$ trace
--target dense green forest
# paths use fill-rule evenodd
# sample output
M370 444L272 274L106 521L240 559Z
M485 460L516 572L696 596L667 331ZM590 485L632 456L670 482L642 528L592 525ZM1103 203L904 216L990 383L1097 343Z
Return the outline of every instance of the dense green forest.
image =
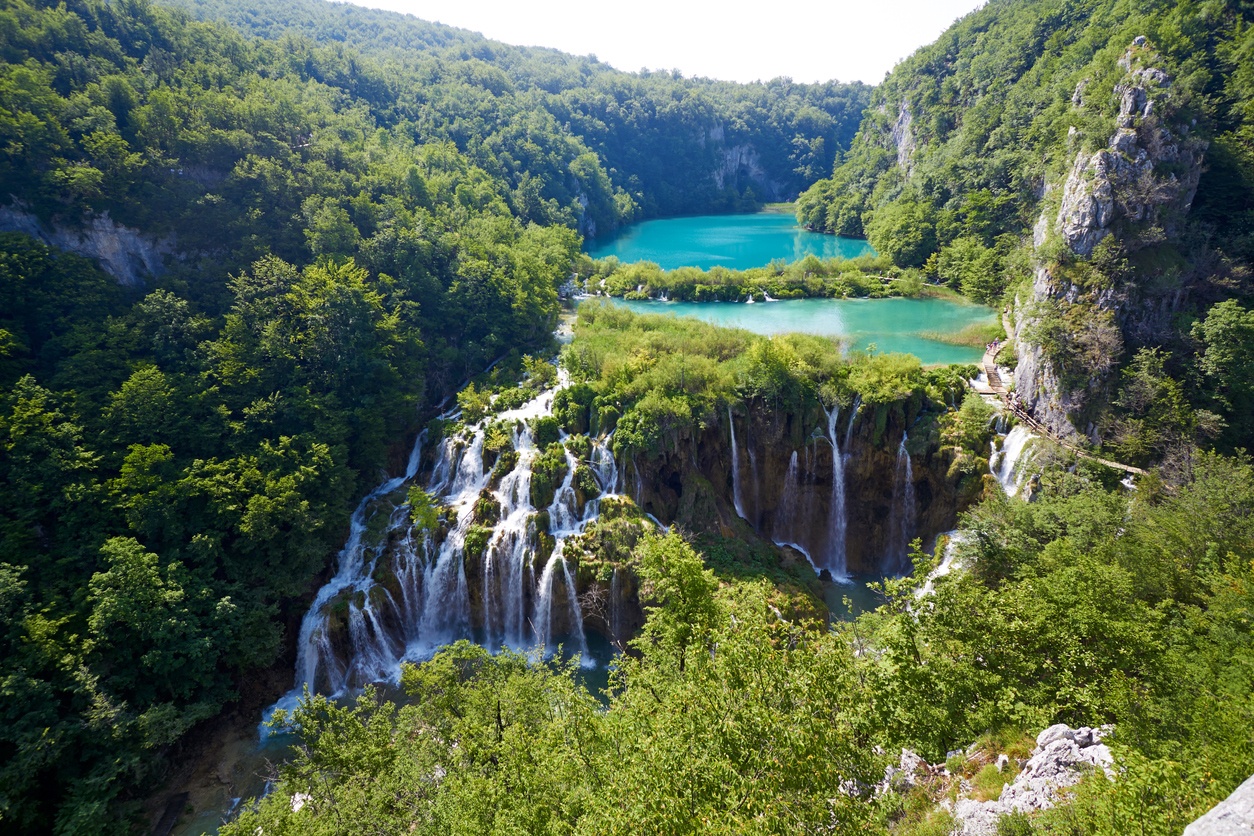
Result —
M812 228L845 235L865 235L881 255L984 302L1008 308L1017 325L1016 352L1033 360L1015 382L1028 403L1055 432L1082 436L1135 463L1186 458L1190 444L1217 442L1227 451L1250 446L1249 393L1240 380L1249 346L1251 226L1254 189L1254 87L1250 79L1251 11L1248 3L1090 0L994 0L953 25L940 39L906 59L877 89L857 137L830 179L820 181L799 199L798 217Z
M748 210L767 200L789 200L830 170L839 153L848 148L869 99L870 88L860 83L797 84L784 77L746 85L684 76L667 71L620 72L590 57L578 57L546 49L516 47L488 40L478 34L387 12L315 0L240 2L236 0L167 0L206 19L219 19L268 39L297 34L321 44L340 44L383 59L423 82L423 89L413 92L418 123L425 130L451 139L480 166L509 180L509 149L521 115L531 132L546 122L577 138L600 158L614 187L628 194L637 217ZM602 217L587 231L604 234L614 223ZM541 187L551 178L533 169Z
M731 84L661 72L620 73L593 59L509 46L412 18L329 3L109 0L0 0L0 224L0 274L0 829L15 833L103 834L145 830L144 798L159 790L181 745L235 703L266 704L257 673L277 666L290 683L292 632L344 540L352 507L384 472L399 473L415 433L454 398L468 419L514 404L556 375L548 364L565 281L626 296L640 285L684 299L919 294L928 280L1005 309L1017 332L1001 359L1027 369L1043 351L1052 390L1084 393L1069 420L1112 456L1150 469L1129 492L1109 470L1047 445L1032 502L1004 497L987 469L993 414L977 397L961 398L965 369L924 370L913 357L868 353L840 359L830 341L797 335L774 338L637 316L589 302L561 362L574 383L553 400L553 472L566 465L555 435L613 429L622 458L674 452L750 397L788 409L922 403L959 476L985 498L962 518L954 571L917 596L936 560L916 548L914 575L879 584L881 608L844 623L815 618L814 588L750 533L585 538L580 547L613 549L638 576L647 619L598 701L565 664L458 644L405 671L399 692L367 692L354 707L312 697L285 721L300 743L271 795L227 828L228 833L489 832L950 833L952 781L872 791L903 745L941 763L956 776L1000 788L985 766L1052 723L1115 724L1116 781L1096 770L1058 810L1003 820L1004 835L1174 834L1254 771L1254 471L1254 311L1249 292L1254 186L1254 85L1249 3L1212 0L993 0L900 65L883 85ZM817 230L868 237L880 257L708 272L589 261L579 237L657 214L745 210L799 192L830 172L800 198L799 217ZM1083 252L1057 229L1078 164L1118 140L1128 100L1143 157L1112 144L1143 175L1139 216L1123 194L1103 239ZM131 276L49 244L82 236L158 266Z
M780 619L768 582L720 583L689 544L675 534L640 541L633 558L652 603L646 627L614 671L607 709L571 681L570 671L508 653L493 657L477 646L457 645L405 673L403 707L368 691L353 708L314 698L291 717L305 741L274 794L225 830L229 834L389 832L442 833L886 833L939 836L954 832L951 814L938 806L953 785L937 780L902 790L872 791L896 747L911 746L934 762L975 740L977 746L945 762L955 776L986 781L998 753L1022 754L1025 735L1055 721L1117 723L1118 780L1095 771L1079 786L1071 802L1030 820L1008 816L998 834L1174 835L1254 770L1254 640L1251 636L1254 478L1249 462L1208 455L1199 462L1194 483L1168 495L1150 486L1131 503L1096 470L1070 470L1062 459L1044 470L1045 493L1038 503L990 498L966 521L974 535L959 550L973 570L936 583L933 600L920 607L915 595L933 561L919 553L915 576L884 583L884 607L827 631L821 623ZM965 431L988 432L986 422L970 422Z
M557 292L578 252L577 230L611 229L644 213L747 208L768 196L741 179L713 180L720 152L691 145L705 131L726 130L735 142L757 142L767 169L794 193L819 175L851 133L869 91L861 86L732 85L617 72L588 59L517 49L397 16L354 47L329 42L318 26L261 39L148 2L7 2L0 9L0 169L7 227L63 236L95 235L104 217L106 245L137 230L138 248L157 252L155 276L140 270L124 287L94 264L17 233L0 235L0 493L0 561L3 565L5 729L0 734L0 817L21 831L101 832L162 769L160 758L187 730L233 700L245 672L272 664L303 596L341 542L350 506L436 405L488 364L547 347L557 314ZM421 51L407 40L415 30L431 33ZM311 22L332 5L306 4ZM681 133L689 146L661 153ZM270 8L295 22L293 6Z

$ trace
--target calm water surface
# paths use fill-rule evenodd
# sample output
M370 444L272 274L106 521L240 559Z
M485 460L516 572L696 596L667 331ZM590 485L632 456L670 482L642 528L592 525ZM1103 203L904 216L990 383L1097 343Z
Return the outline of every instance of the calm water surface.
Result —
M934 298L913 299L892 298L888 299L808 299L753 303L632 301L617 299L613 301L641 313L665 313L696 318L721 326L741 328L761 334L800 332L839 338L851 349L864 350L873 343L880 352L901 352L914 354L925 364L978 363L983 353L982 348L949 345L923 336L926 332L955 333L969 325L995 322L994 310L984 306Z
M851 258L875 252L865 241L837 237L808 231L798 225L794 216L788 214L760 213L747 215L720 215L651 220L624 229L616 237L586 242L585 249L593 258L617 257L624 262L651 261L668 270L691 266L707 269L717 266L740 270L765 266L777 258L791 263L812 254L822 259Z

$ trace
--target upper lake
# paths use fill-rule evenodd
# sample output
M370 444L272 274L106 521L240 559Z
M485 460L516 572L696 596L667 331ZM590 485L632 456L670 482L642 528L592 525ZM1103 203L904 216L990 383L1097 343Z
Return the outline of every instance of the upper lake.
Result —
M851 349L864 350L873 344L880 352L898 352L914 354L925 364L978 363L983 353L983 348L953 345L931 338L938 334L954 334L971 325L989 324L996 321L995 311L985 306L935 298L890 298L886 299L803 299L753 303L635 301L616 299L612 301L640 313L660 313L697 318L719 326L741 328L760 334L800 332L838 338Z
M765 266L777 258L790 263L812 255L823 259L855 257L875 252L865 241L810 232L799 226L792 214L758 213L759 214L701 216L651 220L625 228L614 237L586 242L585 249L594 259L615 256L624 263L650 261L667 270L688 267L707 269L717 266L739 270Z

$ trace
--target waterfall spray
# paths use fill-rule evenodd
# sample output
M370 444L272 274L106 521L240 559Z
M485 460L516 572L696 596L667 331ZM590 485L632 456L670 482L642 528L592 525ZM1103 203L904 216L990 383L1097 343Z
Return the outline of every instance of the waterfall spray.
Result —
M737 442L734 423L730 405L728 405L727 412L730 431L732 469L733 497L735 512L743 519L747 519L743 506L740 475L740 467Z
M917 514L913 478L912 460L907 450L908 434L904 433L898 448L894 478L893 505L890 519L889 548L883 566L884 572L893 574L908 570L907 553L916 525Z
M844 471L844 462L838 442L836 428L840 408L834 406L827 414L828 422L828 438L832 447L832 483L829 509L828 528L828 546L825 566L835 578L846 578L846 546L847 516Z

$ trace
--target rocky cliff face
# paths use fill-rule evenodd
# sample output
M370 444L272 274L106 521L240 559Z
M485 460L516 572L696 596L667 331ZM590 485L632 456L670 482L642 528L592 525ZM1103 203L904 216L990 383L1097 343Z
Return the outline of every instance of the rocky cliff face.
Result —
M1179 231L1197 190L1207 143L1191 136L1191 126L1173 118L1172 82L1168 74L1153 65L1156 55L1143 38L1137 38L1118 64L1124 75L1112 91L1119 104L1115 131L1105 146L1093 151L1075 149L1056 214L1043 213L1035 228L1034 241L1038 249L1056 234L1072 257L1088 258L1102 241L1113 234L1126 254L1173 238ZM1089 404L1105 388L1123 342L1115 330L1140 316L1128 302L1133 289L1124 287L1086 288L1069 279L1056 263L1043 261L1037 265L1031 295L1015 299L1015 338L1019 362L1014 379L1016 390L1037 419L1063 438L1084 434L1095 438L1095 430L1084 415ZM1088 309L1071 324L1078 340L1091 340L1092 353L1107 362L1093 364L1086 386L1065 381L1057 363L1031 335L1046 310L1065 312L1077 306ZM1074 107L1081 108L1095 92L1082 81L1071 100ZM1077 144L1074 127L1067 142Z
M933 417L919 418L921 402L843 410L834 425L843 461L845 533L844 558L847 571L862 574L904 571L903 514L908 513L908 537L920 536L926 541L954 526L958 513L976 497L964 496L951 472L949 455L939 450L932 433ZM741 505L745 520L761 538L800 547L818 564L832 549L833 462L826 415L817 408L803 415L777 412L758 402L730 418L735 422ZM688 530L735 532L737 521L731 430L725 416L695 441L658 458L625 465L627 491L646 512ZM899 466L900 441L907 427L913 428L905 450L911 457L910 494L913 508L904 509L904 468Z
M890 133L891 142L896 149L898 165L908 173L911 168L912 159L916 145L912 127L913 117L908 103L903 99L900 103L898 116Z
M96 260L103 270L125 286L142 286L146 278L158 276L163 272L165 258L176 254L173 238L157 239L117 223L110 218L107 212L88 218L80 228L60 227L46 228L33 213L27 212L19 203L0 207L0 231L26 233L50 246Z
M754 186L762 198L773 201L785 200L796 195L788 195L786 185L771 179L762 166L759 153L753 145L748 142L725 147L721 150L720 163L712 174L713 181L720 190L730 186L740 191L750 184Z

